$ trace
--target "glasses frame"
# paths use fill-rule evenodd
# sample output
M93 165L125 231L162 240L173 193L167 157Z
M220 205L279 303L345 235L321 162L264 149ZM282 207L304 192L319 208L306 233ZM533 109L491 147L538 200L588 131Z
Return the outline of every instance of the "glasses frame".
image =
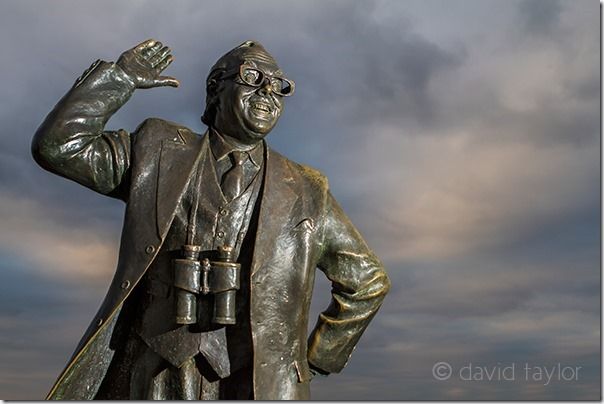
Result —
M271 85L271 91L279 96L288 97L294 94L295 88L295 83L293 80L280 76L273 75L269 75L261 69L257 67L246 64L243 64L239 66L237 70L233 69L225 72L222 78L223 79L234 77L238 75L244 85L257 88L263 86L268 79L269 84L273 78L282 80L286 82L290 85L291 89L289 93L284 93L273 90ZM248 83L244 78L244 69L253 69L257 71L261 74L261 79L258 84Z

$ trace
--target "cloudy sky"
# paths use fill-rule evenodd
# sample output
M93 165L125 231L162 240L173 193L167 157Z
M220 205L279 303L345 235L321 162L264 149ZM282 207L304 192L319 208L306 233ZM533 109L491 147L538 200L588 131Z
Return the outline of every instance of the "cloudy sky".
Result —
M392 290L343 373L312 382L313 399L600 399L600 156L599 95L600 87L599 4L596 0L452 1L132 1L127 2L3 0L0 5L3 90L0 102L0 399L41 399L62 369L105 294L115 266L124 205L41 170L30 157L29 144L38 124L86 67L98 58L114 62L121 52L150 36L171 46L176 59L167 72L181 80L181 87L138 91L107 127L133 130L145 117L156 116L185 124L199 133L205 130L199 119L204 107L204 78L217 57L248 38L261 41L296 84L296 92L268 143L291 159L318 168L329 177L333 193L386 265L393 283ZM329 302L329 285L318 275L313 309L316 314ZM451 376L437 381L432 368L440 361L450 365ZM537 378L538 369L547 368L552 377Z

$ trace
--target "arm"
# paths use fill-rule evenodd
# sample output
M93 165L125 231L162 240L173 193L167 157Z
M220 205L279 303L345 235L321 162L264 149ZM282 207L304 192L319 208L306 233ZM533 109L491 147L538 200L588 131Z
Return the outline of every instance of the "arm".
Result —
M328 309L321 314L309 340L308 358L310 366L319 372L326 373L338 372L343 369L360 337L379 308L390 286L390 281L380 261L371 251L331 194L328 193L324 218L324 232L323 249L318 266L332 283L332 300Z
M148 40L123 53L117 63L96 62L78 79L73 87L59 102L47 117L35 134L32 143L32 156L44 169L73 180L98 192L126 199L120 188L127 180L130 159L131 135L124 130L114 131L104 131L105 125L110 118L131 96L136 88L148 88L165 85L178 86L178 81L169 77L158 76L172 61L169 48L165 47L159 42Z

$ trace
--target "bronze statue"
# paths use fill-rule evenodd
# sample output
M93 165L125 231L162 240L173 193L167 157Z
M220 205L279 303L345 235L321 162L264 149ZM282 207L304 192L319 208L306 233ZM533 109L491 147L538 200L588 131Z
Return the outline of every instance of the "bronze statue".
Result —
M97 60L62 98L37 131L32 144L33 157L45 169L75 181L95 191L127 202L117 270L105 299L66 367L48 395L48 399L263 399L309 399L311 376L341 371L366 327L377 311L390 285L383 267L330 194L326 178L316 170L290 161L268 147L264 140L282 113L285 98L294 94L294 82L286 78L271 55L258 42L246 41L220 58L208 74L206 108L202 120L209 128L202 136L180 125L156 118L146 119L134 132L105 130L106 121L130 98L135 89L179 85L176 79L160 75L172 61L171 49L154 40L148 40L123 53L115 64ZM332 282L332 302L320 317L307 342L307 323L316 267Z

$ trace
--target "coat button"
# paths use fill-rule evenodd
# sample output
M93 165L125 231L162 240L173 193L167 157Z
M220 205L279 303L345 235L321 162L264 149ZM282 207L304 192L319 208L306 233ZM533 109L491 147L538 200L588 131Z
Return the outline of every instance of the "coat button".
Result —
M129 280L125 280L123 283L122 281L121 288L125 290L129 289L130 285L130 281Z
M221 209L220 211L220 215L224 216L227 215L228 211L225 209Z
M217 237L219 238L223 238L224 236L224 232L220 231L217 233Z
M96 324L99 328L103 323L103 319L101 318L99 318L96 323Z
M152 245L148 245L145 250L145 251L147 254L151 254L155 252L155 247Z

